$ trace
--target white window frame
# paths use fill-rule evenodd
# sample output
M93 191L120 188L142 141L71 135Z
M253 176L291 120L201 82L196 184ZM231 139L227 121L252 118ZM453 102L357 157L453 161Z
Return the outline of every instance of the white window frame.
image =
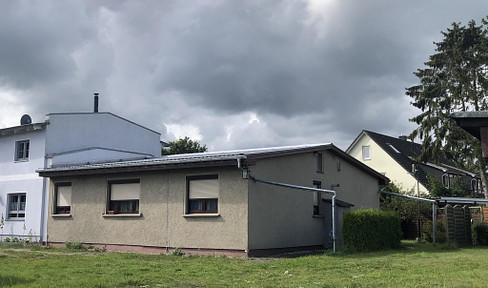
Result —
M22 139L24 140L19 140L15 141L15 150L14 161L19 162L24 162L29 160L30 152L30 140L28 139ZM19 156L21 145L23 145L22 150L22 155Z
M364 145L366 146L362 146L362 159L365 160L371 160L371 149L369 145Z
M6 219L9 220L21 220L25 219L26 214L27 194L28 193L22 192L19 192L15 193L8 193L7 196L7 215ZM13 197L17 197L17 204L15 210L11 210L11 205L12 199ZM21 197L24 196L25 198L25 202L21 202ZM21 208L22 208L22 203L24 203L23 211ZM11 214L16 214L16 216L11 216ZM19 216L19 214L23 215L24 216Z

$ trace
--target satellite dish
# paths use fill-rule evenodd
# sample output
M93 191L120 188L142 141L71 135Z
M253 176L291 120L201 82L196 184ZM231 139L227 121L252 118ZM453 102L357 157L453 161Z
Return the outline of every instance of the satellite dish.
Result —
M31 118L28 114L24 114L21 118L20 122L22 126L23 125L27 125L32 123L32 119Z

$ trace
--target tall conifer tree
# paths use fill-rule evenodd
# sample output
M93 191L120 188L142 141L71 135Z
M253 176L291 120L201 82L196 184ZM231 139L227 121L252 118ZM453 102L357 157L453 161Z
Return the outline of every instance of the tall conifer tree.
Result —
M420 114L410 120L420 126L409 135L412 139L418 136L422 141L422 152L418 160L438 162L442 157L452 162L458 167L479 172L483 183L483 190L487 192L486 165L481 155L481 149L479 141L456 125L456 123L448 117L452 112L461 111L477 111L488 110L488 45L487 32L488 22L482 18L482 24L478 26L473 19L465 27L458 23L453 23L447 32L442 32L443 38L442 42L433 42L436 46L435 52L425 64L426 68L419 69L414 74L418 77L420 84L407 88L406 94L412 98L411 104L421 110ZM484 196L488 198L488 192Z

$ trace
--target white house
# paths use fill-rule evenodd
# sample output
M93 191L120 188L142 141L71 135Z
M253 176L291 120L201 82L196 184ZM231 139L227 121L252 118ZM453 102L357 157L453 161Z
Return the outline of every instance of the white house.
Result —
M407 140L406 136L394 137L370 131L363 130L346 151L350 155L365 164L388 177L394 183L400 187L403 191L413 191L425 195L430 194L429 187L428 175L436 176L442 181L445 186L449 188L453 179L458 178L469 183L470 191L466 191L474 195L482 192L481 185L481 180L477 174L470 171L463 170L455 167L442 157L437 164L427 162L421 163L416 160L419 156L422 149L421 145Z
M47 114L45 122L33 123L28 115L23 115L20 126L0 129L0 215L4 220L0 234L3 238L28 237L35 241L47 242L47 209L49 184L47 180L35 173L36 169L81 164L150 158L160 156L161 151L160 134L116 115L104 112L103 113L59 113ZM67 194L57 199L60 205L71 196Z

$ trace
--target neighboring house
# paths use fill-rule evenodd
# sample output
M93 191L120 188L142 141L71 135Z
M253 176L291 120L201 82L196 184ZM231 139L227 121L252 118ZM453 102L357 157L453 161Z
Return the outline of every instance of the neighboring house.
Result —
M0 129L0 214L5 218L4 227L0 232L1 237L17 238L28 237L36 241L46 241L47 211L49 182L38 175L36 169L86 163L96 163L100 162L159 157L161 149L160 134L111 113L54 113L47 115L45 122L33 123L28 115L22 116L21 126ZM69 196L60 196L57 200L59 204L59 213L69 213L69 207L64 203L69 202Z
M269 185L253 181L251 177L301 186L337 190L336 213L336 223L340 223L342 212L351 208L379 208L378 185L387 183L388 179L345 153L331 144L319 144L222 152L211 152L163 156L157 159L48 168L39 170L40 176L49 177L50 195L48 226L48 243L55 245L70 241L104 245L109 249L132 251L160 252L178 248L197 253L207 252L246 255L257 255L301 249L323 248L330 245L331 217L330 195ZM68 199L68 213L60 213L58 198Z
M404 190L417 192L417 186L420 194L429 194L427 175L430 174L438 177L446 187L450 187L452 179L459 177L470 184L471 194L481 193L481 181L478 174L468 171L456 168L450 165L445 160L441 160L439 164L427 163L420 163L415 160L421 153L421 145L407 140L406 136L401 136L397 138L369 131L363 130L346 151L350 155L365 164L388 177L394 183ZM412 172L416 169L416 173Z

